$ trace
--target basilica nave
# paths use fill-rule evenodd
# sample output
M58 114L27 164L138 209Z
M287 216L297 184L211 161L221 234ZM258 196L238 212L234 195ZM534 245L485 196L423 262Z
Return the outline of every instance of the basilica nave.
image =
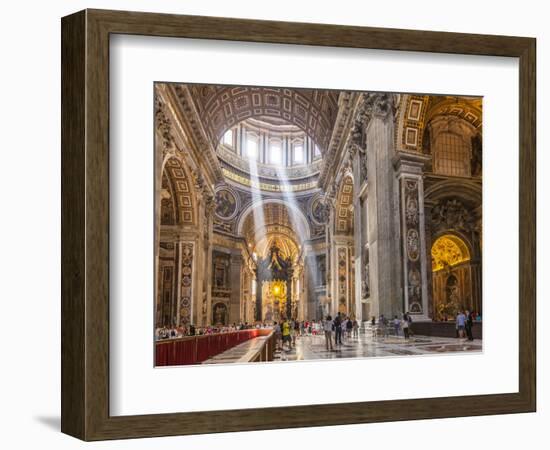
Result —
M321 90L164 83L155 84L155 268L156 272L155 327L194 329L276 323L286 318L298 321L317 321L339 313L362 324L383 316L390 318L408 313L423 335L447 335L441 324L453 320L459 310L466 309L482 316L481 290L482 120L481 98Z

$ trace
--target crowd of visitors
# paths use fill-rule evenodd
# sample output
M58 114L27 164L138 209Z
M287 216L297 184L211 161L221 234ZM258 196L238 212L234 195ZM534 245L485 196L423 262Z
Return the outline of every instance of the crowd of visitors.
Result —
M250 324L246 322L226 326L222 325L217 326L215 325L203 327L195 327L194 325L169 327L166 326L155 329L155 336L156 340L171 339L180 338L188 336L193 336L215 334L225 333L256 328L270 328L271 325L264 323Z
M323 322L323 328L325 339L326 351L333 351L335 347L343 344L343 340L354 339L358 338L359 334L359 324L357 320L343 315L339 311L333 320L332 315L328 315ZM334 346L333 343L333 333L334 335Z
M217 326L195 327L194 325L170 327L164 326L155 330L155 340L182 338L180 337L225 333L256 328L273 328L278 348L286 350L292 349L296 344L296 338L302 336L324 336L327 350L331 351L348 339L357 339L359 335L360 324L357 320L339 313L333 318L330 314L320 321L310 320L299 321L294 319L284 319L280 322L250 324L246 322L225 326ZM373 338L379 337L402 336L408 340L413 334L411 325L413 320L409 312L405 312L400 318L397 314L391 320L382 314L377 319L373 315L369 323L369 328ZM473 340L472 328L476 322L480 322L480 316L474 312L466 310L460 310L456 317L456 338Z

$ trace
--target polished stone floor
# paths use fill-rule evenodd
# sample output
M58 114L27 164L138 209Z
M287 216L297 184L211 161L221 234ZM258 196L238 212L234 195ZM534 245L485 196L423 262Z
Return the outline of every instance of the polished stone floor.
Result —
M298 337L295 345L292 349L278 350L275 354L275 360L286 361L335 359L340 358L355 358L401 356L409 356L460 352L482 352L482 344L481 340L471 341L453 338L418 336L411 337L407 340L402 337L390 337L374 339L361 333L358 338L344 338L341 345L334 345L332 351L326 351L325 340L323 336L312 336Z
M440 337L414 336L407 340L402 337L389 336L385 338L381 337L374 339L368 334L360 334L358 338L344 338L342 344L334 347L333 351L326 351L324 336L307 336L297 337L295 346L290 349L276 349L274 357L274 361L327 360L325 359L401 356L411 356L447 353L482 352L482 340L469 341L462 339ZM204 362L204 364L237 363L245 363L260 349L266 337L258 337L245 342Z

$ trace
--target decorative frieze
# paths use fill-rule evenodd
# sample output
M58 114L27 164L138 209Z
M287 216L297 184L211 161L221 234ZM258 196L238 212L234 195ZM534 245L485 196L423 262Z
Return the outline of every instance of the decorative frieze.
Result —
M194 248L194 244L185 242L180 244L181 246L181 285L180 304L179 311L181 324L188 324L191 322L192 312L192 300L193 270Z

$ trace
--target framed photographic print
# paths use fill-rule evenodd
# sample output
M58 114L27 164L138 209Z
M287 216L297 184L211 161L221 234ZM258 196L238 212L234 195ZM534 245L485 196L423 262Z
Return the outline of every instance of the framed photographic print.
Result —
M535 411L536 399L535 176L535 39L525 38L97 10L85 10L62 19L62 431L85 440L174 435L464 416Z

